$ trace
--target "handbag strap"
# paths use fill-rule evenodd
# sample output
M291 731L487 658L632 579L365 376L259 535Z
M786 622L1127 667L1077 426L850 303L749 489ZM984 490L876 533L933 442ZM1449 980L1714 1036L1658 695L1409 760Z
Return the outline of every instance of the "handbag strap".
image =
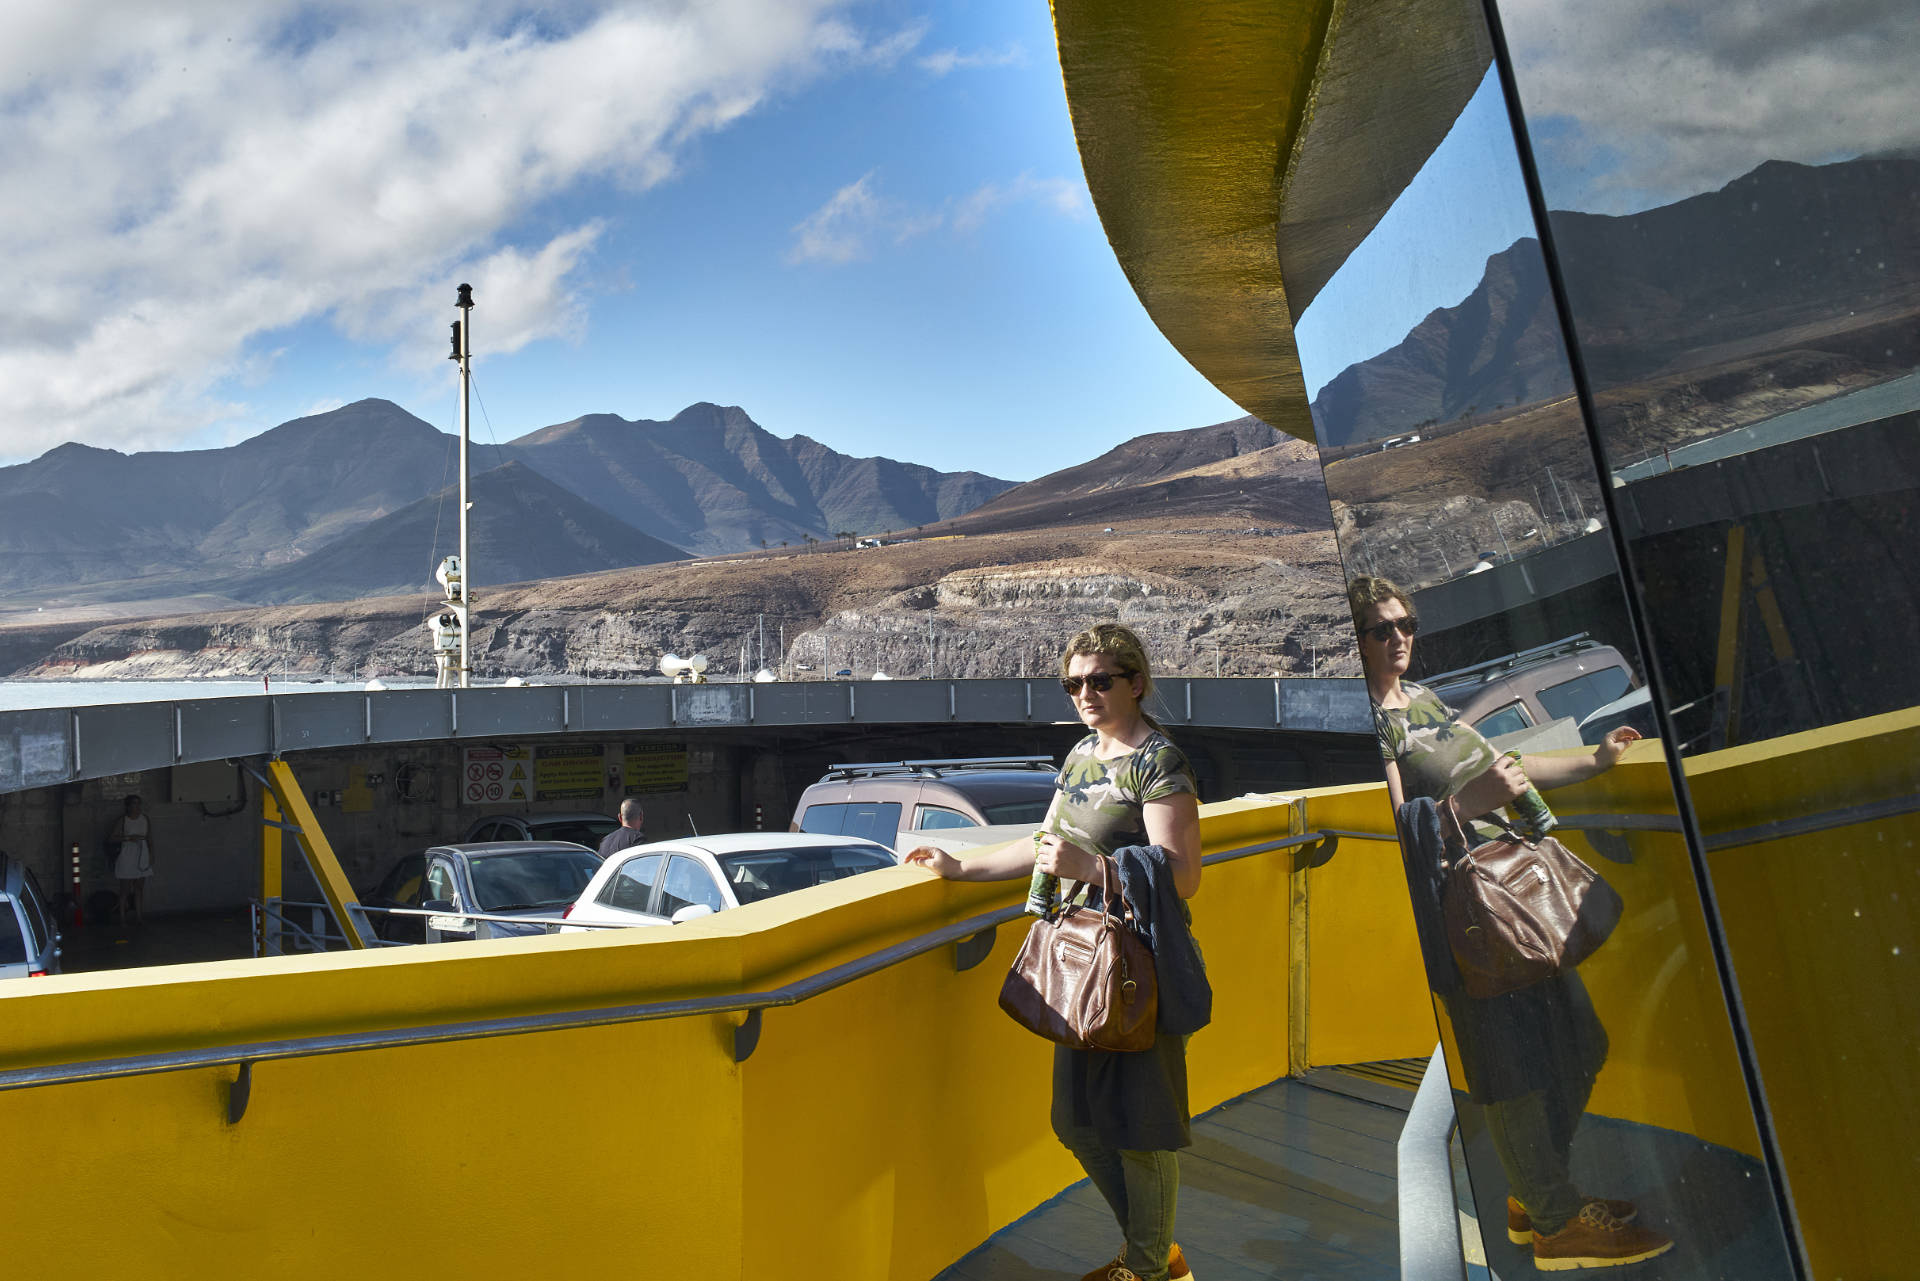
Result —
M1110 856L1096 856L1099 865L1100 879L1097 888L1101 889L1103 897L1102 914L1126 924L1133 919L1133 911L1124 894L1124 889L1120 889L1117 896L1119 905L1117 910L1115 904L1116 896L1115 887L1118 882L1117 861ZM1083 889L1095 887L1094 881L1072 881L1060 900L1063 907L1073 902Z

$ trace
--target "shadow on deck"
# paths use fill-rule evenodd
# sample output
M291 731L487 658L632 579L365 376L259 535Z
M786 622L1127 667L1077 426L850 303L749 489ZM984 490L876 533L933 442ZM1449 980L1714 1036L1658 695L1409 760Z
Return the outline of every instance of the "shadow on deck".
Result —
M1284 1079L1217 1107L1194 1121L1193 1146L1182 1153L1177 1237L1199 1281L1251 1281L1256 1278L1384 1278L1399 1273L1395 1148L1419 1076L1416 1064L1407 1087L1394 1070L1316 1070L1303 1079ZM1074 1281L1113 1257L1121 1239L1111 1211L1085 1179L1004 1229L939 1275L938 1281Z

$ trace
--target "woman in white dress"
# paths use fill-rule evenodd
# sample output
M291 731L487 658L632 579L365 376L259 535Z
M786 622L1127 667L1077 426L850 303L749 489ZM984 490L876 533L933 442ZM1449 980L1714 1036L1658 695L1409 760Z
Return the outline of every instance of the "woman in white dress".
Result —
M145 883L152 873L152 844L151 819L142 812L141 798L136 795L126 797L123 816L115 823L113 838L119 845L113 869L119 888L116 904L120 921L125 924L129 916L136 922L141 918Z

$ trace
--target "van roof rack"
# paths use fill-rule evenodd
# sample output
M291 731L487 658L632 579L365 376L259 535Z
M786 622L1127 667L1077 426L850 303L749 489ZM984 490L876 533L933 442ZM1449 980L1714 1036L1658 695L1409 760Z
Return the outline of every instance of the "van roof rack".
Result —
M1512 671L1546 659L1561 657L1601 647L1587 632L1579 632L1552 642L1517 651L1508 655L1421 678L1421 684L1433 689L1445 684L1486 683Z
M1053 772L1056 768L1051 756L1022 756L905 760L897 762L843 763L830 766L827 779L845 779L894 775L916 775L937 778L949 773L989 770L1020 770Z

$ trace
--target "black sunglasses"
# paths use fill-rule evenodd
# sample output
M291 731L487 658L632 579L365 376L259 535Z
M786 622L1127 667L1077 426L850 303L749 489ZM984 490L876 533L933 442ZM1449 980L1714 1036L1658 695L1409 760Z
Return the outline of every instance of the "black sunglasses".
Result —
M1096 692L1104 694L1109 691L1116 680L1130 677L1133 673L1124 670L1116 673L1096 673L1085 677L1075 676L1068 676L1061 678L1060 684L1069 697L1076 697L1081 691L1083 684Z
M1386 642L1396 629L1409 638L1415 635L1418 629L1418 619L1411 617L1383 621L1370 627L1360 628L1360 634L1364 637L1369 637L1377 642Z

